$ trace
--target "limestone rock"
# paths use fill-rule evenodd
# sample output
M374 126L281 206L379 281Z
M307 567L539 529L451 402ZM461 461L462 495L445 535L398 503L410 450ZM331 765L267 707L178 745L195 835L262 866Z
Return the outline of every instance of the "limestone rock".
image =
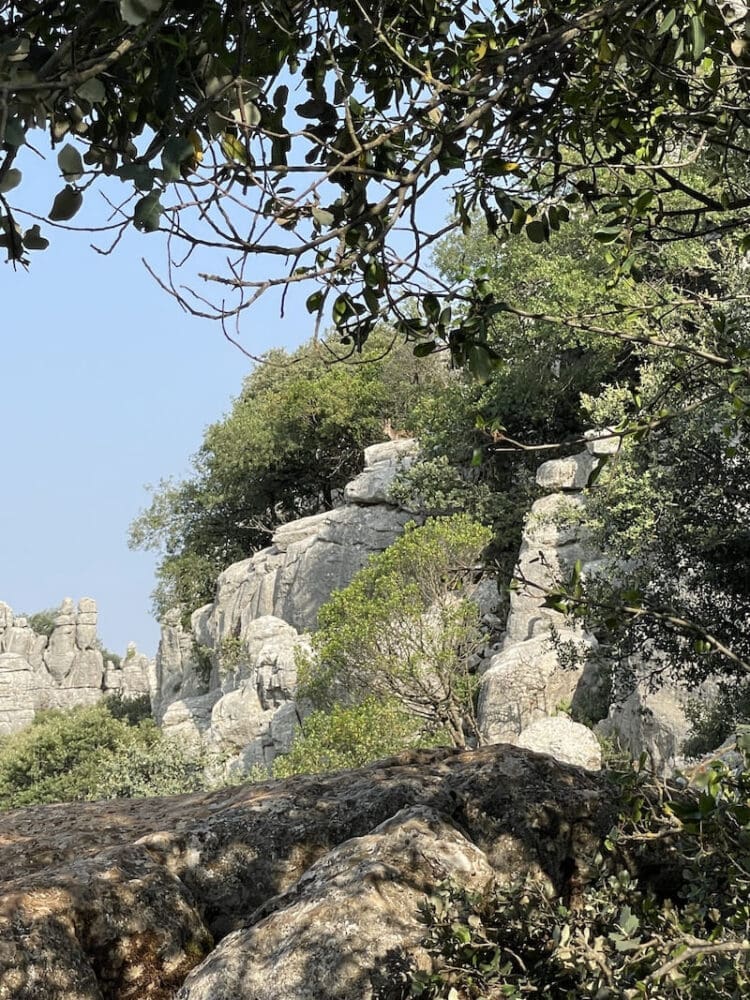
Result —
M686 713L688 690L683 686L666 684L655 691L649 691L645 685L640 685L621 703L613 705L607 718L598 724L597 729L602 735L615 739L635 760L645 751L650 768L656 775L665 776L673 772L676 764L682 759L682 746L690 731L690 725Z
M513 747L499 746L463 753L446 748L408 753L356 771L241 786L168 798L42 806L0 814L0 980L0 1000L165 1000L174 996L188 969L202 961L208 946L207 931L217 938L262 923L280 929L285 913L301 935L301 922L293 923L295 903L290 892L283 907L268 902L298 883L302 893L310 885L309 903L325 907L327 895L347 891L344 859L379 878L384 890L407 908L413 899L398 878L388 882L390 865L402 872L398 845L414 859L409 875L419 891L443 875L450 857L461 878L471 878L472 866L485 878L480 851L497 881L534 873L563 895L581 884L613 818L607 779ZM402 809L424 809L380 832L373 832ZM370 906L377 884L359 881L359 889ZM352 963L356 963L357 937L343 939ZM351 838L366 838L337 856L329 853ZM332 876L323 890L327 854ZM281 987L276 1000L290 1000ZM319 861L307 883L303 876Z
M601 770L602 764L601 748L593 732L585 726L575 722L564 714L536 720L525 728L515 741L515 745L541 753L548 754L557 760L595 771Z
M623 435L617 432L612 428L605 428L601 430L590 430L585 433L586 443L586 448L591 455L600 456L616 454L622 445Z
M410 467L418 452L418 443L414 438L384 442L365 449L365 468L357 477L346 485L344 492L344 498L347 503L364 504L391 503L390 488L398 473Z
M0 1000L108 1000L112 997L169 1000L188 972L210 949L213 942L185 886L142 847L130 846L73 863L67 871L46 872L17 883L7 883L0 903Z
M479 727L484 741L490 743L512 741L533 722L551 715L562 707L569 707L573 702L586 670L582 662L572 667L564 661L547 633L507 647L491 659L489 668L482 677L478 710ZM595 640L581 633L566 629L560 631L559 638L562 643L569 643L583 660L595 650Z
M366 450L365 475L368 485L360 485L349 494L359 500L281 526L273 535L271 545L250 558L229 566L218 578L214 602L192 613L190 633L182 628L174 614L165 619L156 667L155 715L162 720L171 702L189 699L220 686L226 695L246 678L228 679L222 668L222 649L228 640L249 641L252 623L267 619L280 620L300 634L316 628L318 611L334 591L345 587L373 553L381 552L396 540L414 515L386 502L387 485L416 452L416 442L403 440L383 443ZM229 727L236 737L240 696L217 710L218 730ZM283 697L271 696L277 709L291 697L292 672L277 665L273 672L272 686L286 673L282 683ZM250 687L244 684L243 696L249 717L256 717ZM258 675L260 703L267 709L263 677ZM198 664L196 645L202 648L203 664ZM284 644L282 634L278 631L272 642ZM257 745L250 757L257 758Z
M447 878L469 892L482 892L493 882L493 871L484 854L438 812L424 805L404 809L365 836L346 841L310 867L297 884L263 908L273 912L249 929L238 931L224 939L203 964L192 971L177 1000L332 1000L371 1000L397 981L406 956L410 965L431 968L430 958L421 946L425 928L418 911L430 890Z
M0 653L0 736L7 736L31 724L35 713L35 678L31 665L18 653Z
M547 491L554 492L565 490L583 490L588 484L591 475L598 465L598 457L586 451L576 455L561 459L553 459L542 464L536 472L536 484Z

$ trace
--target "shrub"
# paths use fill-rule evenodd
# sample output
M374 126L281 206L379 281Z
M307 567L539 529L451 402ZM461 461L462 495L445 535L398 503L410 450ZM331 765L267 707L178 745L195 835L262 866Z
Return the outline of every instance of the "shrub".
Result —
M50 608L39 611L29 615L24 615L31 629L38 635L43 635L49 638L55 627L56 619L59 613L59 609L55 608Z
M682 791L654 786L631 772L620 779L620 817L598 856L588 884L577 889L571 898L557 898L539 878L531 877L496 889L483 898L442 885L423 909L427 930L424 944L434 960L432 972L414 971L402 996L434 1000L540 996L597 1000L728 998L747 996L750 988L750 945L747 938L750 916L750 734L740 738L744 753L744 769L733 772L724 762L714 762L692 786Z
M132 795L156 795L195 790L202 787L202 760L195 752L165 738L151 719L138 722L114 717L107 702L95 706L40 712L28 729L0 740L0 810L42 803L85 800Z
M298 774L307 774L359 767L375 760L390 756L409 747L433 746L448 742L443 734L438 733L428 738L421 732L418 722L395 701L380 701L370 696L359 704L351 706L336 704L328 711L313 712L304 722L289 753L274 762L273 771L274 777L283 778Z
M479 558L490 537L490 531L463 514L432 520L421 527L408 526L404 535L385 551L373 557L344 590L335 593L319 613L319 629L312 638L312 655L300 659L300 695L310 700L315 708L329 708L336 703L359 704L371 696L382 701L395 700L409 715L418 720L423 733L447 732L455 746L464 746L467 734L475 738L474 700L478 681L472 669L473 655L482 642L478 608L467 597L476 576Z

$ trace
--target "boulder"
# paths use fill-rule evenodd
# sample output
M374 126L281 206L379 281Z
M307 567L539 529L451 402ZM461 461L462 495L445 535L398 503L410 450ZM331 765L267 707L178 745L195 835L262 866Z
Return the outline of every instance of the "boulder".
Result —
M377 444L365 449L365 468L357 477L346 485L344 492L344 498L347 503L367 505L391 503L390 489L397 475L412 465L418 453L419 445L415 439L402 439Z
M683 759L682 746L690 732L690 724L686 714L686 707L690 691L685 685L665 684L657 690L651 691L646 684L638 684L633 692L623 701L611 706L608 717L597 725L597 730L604 736L614 740L636 760L645 752L650 770L662 777L668 776Z
M548 491L553 492L564 490L582 490L588 485L590 477L599 464L598 458L588 450L566 458L549 460L540 466L536 474L536 482L539 487Z
M461 753L447 748L407 753L356 771L240 786L168 798L42 806L0 814L0 1000L129 1000L173 997L189 970L203 961L210 941L240 930L258 945L257 959L267 970L288 929L288 973L279 965L266 986L302 967L290 948L314 930L318 912L327 927L335 918L334 895L343 902L358 890L359 905L404 919L405 961L420 959L410 919L416 900L452 870L468 884L482 884L491 874L500 883L533 872L556 894L579 889L614 818L608 779L514 747L498 746ZM377 976L371 962L381 964L382 954L371 926L360 956L360 937L337 928L344 954L329 948L321 953L336 963L339 984ZM290 1000L285 979L280 979L276 1000ZM346 876L350 865L360 878Z
M558 715L537 720L526 727L514 741L515 745L541 753L548 754L557 760L595 771L601 770L602 764L601 748L595 735L589 728L573 721L566 715Z
M366 1000L396 994L405 966L431 968L430 957L420 945L426 931L419 914L429 892L445 879L468 892L481 893L492 885L494 873L485 855L437 811L424 805L403 809L365 836L348 840L311 866L296 884L262 908L271 914L224 939L206 960L189 975L177 1000L333 1000Z
M546 718L557 711L570 708L584 679L586 660L596 649L596 640L584 633L563 629L557 635L558 644L553 643L549 633L504 648L490 660L490 666L482 676L478 709L478 723L483 742L489 743L513 741L534 721ZM577 654L570 661L562 652Z

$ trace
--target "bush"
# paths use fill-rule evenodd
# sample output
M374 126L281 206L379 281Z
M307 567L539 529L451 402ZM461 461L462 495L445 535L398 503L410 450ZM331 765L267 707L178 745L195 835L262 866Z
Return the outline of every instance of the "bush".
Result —
M449 733L452 744L463 747L467 737L476 738L474 703L478 680L472 668L473 656L482 642L478 608L468 598L478 571L479 559L490 538L490 531L463 514L431 520L421 527L411 525L392 546L372 558L344 590L335 593L319 612L319 629L312 638L312 656L301 658L299 692L317 708L331 708L335 703L360 704L371 696L380 701L394 700L418 722L424 736L438 731Z
M289 753L274 762L273 771L274 777L283 778L298 774L311 774L359 767L375 760L390 756L410 747L434 746L448 742L447 738L439 733L427 738L421 731L418 722L393 700L383 702L371 697L352 707L336 704L328 711L315 711L305 720Z
M423 909L427 931L424 944L434 960L433 971L413 973L403 996L434 1000L540 996L597 1000L729 998L747 996L750 988L750 946L746 937L750 913L750 734L740 738L744 746L744 769L737 773L717 761L691 787L681 792L654 786L631 772L620 778L621 815L599 854L587 885L577 888L569 899L556 898L547 884L534 876L496 889L484 897L466 894L444 884Z
M94 706L40 712L28 729L0 740L0 810L44 803L87 800L134 795L157 795L196 790L203 786L202 772L204 763L200 755L165 738L152 720L136 721L114 717L107 701Z
M55 627L56 619L59 613L59 609L55 608L50 608L39 611L29 615L24 615L20 617L26 617L28 623L32 630L38 635L43 635L49 638Z

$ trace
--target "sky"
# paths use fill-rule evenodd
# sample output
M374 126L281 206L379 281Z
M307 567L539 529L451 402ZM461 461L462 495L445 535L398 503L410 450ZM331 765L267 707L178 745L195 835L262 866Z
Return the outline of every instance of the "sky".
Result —
M249 369L250 361L224 338L218 324L188 316L150 277L140 260L145 255L158 269L165 258L160 235L130 232L110 257L90 250L91 235L54 230L42 223L42 233L52 241L47 251L34 253L28 272L0 260L0 599L21 614L58 606L64 598L94 597L99 607L99 635L106 648L122 655L131 640L147 655L155 654L160 630L149 609L157 554L128 550L128 525L150 499L145 486L171 476L181 478L190 472L190 456L198 450L206 427L227 412ZM242 343L255 354L274 346L296 346L313 332L302 301L291 300L282 321L274 304L260 301L242 325ZM45 163L27 149L17 163L25 174L22 186L8 196L10 202L46 215L61 184L53 156ZM96 193L88 192L76 223L101 219L105 208Z

